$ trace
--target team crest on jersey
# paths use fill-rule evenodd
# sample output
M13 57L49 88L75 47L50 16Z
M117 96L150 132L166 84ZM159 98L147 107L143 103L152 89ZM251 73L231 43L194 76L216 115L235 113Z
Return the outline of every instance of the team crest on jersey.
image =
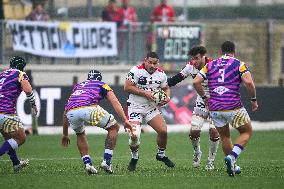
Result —
M147 83L147 77L145 77L141 76L138 81L138 84L142 85L146 85Z
M221 95L228 91L229 91L229 89L223 86L218 86L220 87L215 88L213 91L218 94Z

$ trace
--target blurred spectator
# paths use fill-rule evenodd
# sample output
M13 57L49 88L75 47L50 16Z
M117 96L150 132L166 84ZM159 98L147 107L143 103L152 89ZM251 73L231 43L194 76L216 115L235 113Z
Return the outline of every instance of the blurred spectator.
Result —
M161 0L159 4L155 7L154 8L151 14L150 20L152 21L150 22L174 22L175 20L175 12L172 6L171 6L167 4L167 0ZM154 51L153 50L153 45L155 42L155 37L153 29L155 27L152 25L149 30L149 34L148 32L147 37L146 48L148 52Z
M40 2L36 2L38 1L34 2L33 3L33 9L31 13L26 17L26 20L33 21L48 21L50 17L49 17L48 13L44 10L44 1ZM29 55L31 54L25 53L25 59L28 61L30 61L33 56ZM36 58L37 62L37 63L41 63L41 61L40 56L34 56Z
M123 13L120 8L120 7L117 6L116 0L109 0L108 4L104 9L102 13L102 20L105 21L111 22L115 22L117 23L117 27L120 28L122 26L123 20Z
M167 4L167 0L161 0L161 3L155 7L154 8L151 15L151 18L150 18L152 22L171 22L175 21L175 12L172 6L171 6Z
M26 20L35 21L47 21L49 20L49 16L47 12L44 10L43 5L42 3L36 2L37 3L33 3L33 10L26 18Z
M136 22L138 21L137 16L137 14L135 8L131 6L129 6L129 0L123 0L121 1L122 3L121 10L123 14L123 26L127 27L130 23Z

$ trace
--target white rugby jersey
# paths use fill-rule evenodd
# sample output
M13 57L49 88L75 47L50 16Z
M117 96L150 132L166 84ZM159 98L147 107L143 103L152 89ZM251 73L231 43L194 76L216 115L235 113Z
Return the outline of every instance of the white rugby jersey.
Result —
M163 70L161 68L157 68L155 72L151 74L146 71L144 64L140 64L132 68L129 72L126 79L134 83L140 89L147 91L152 91L158 90L164 88L168 85L167 82L167 77ZM134 94L130 94L129 97L128 102L135 104L147 104L151 102L145 97L139 96Z
M196 78L195 77L199 72L199 70L192 65L191 62L188 62L186 65L180 72L184 77L184 78L188 78L186 77L191 76L192 78ZM202 85L206 95L209 95L208 80L204 80L202 83Z

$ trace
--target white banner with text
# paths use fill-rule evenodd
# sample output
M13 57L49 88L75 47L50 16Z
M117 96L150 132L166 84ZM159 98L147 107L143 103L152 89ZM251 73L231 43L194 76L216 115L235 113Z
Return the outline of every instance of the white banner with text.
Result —
M88 58L92 57L115 56L117 55L117 31L116 24L111 22L49 22L29 21L19 20L21 21L9 20L7 25L11 33L13 45L13 49L17 51L21 51L41 56L64 58Z

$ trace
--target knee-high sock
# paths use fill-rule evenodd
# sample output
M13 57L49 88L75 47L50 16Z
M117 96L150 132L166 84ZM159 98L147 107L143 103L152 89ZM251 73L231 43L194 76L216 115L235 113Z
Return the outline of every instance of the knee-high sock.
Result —
M0 148L0 156L1 156L6 153L11 149L15 149L13 150L17 149L18 145L16 141L13 139L8 139L10 140L6 140Z
M209 140L209 149L208 160L210 161L214 161L216 156L217 151L219 142L219 140L215 141L212 141L210 138Z
M20 163L19 157L18 159L15 149L14 151L14 149L10 149L7 154L8 154L14 166L15 165L19 165Z

